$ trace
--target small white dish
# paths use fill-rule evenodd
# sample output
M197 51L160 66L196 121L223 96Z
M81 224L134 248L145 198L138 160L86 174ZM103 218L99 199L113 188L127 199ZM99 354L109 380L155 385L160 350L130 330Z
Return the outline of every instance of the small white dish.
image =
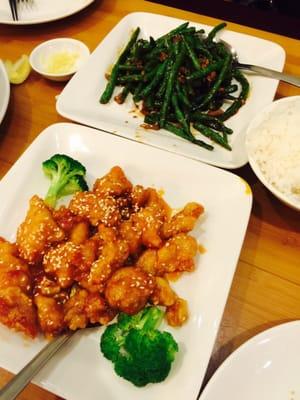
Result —
M82 42L78 40L70 38L57 38L42 43L33 49L29 59L32 69L46 78L55 81L68 81L74 73L78 71L78 70L87 59L90 54L88 47ZM61 67L59 69L59 63L61 63ZM65 63L65 68L63 68L63 63Z
M10 95L10 85L6 70L4 65L2 61L0 59L0 94L1 92L0 99L0 123L1 123L5 115L8 106Z
M266 187L270 191L280 200L287 205L295 209L300 211L300 103L300 96L292 96L275 101L261 111L250 124L247 130L246 137L246 147L250 164L257 177Z
M210 380L202 393L199 400L287 400L300 400L300 382L299 377L300 359L299 355L300 349L300 321L298 320L279 325L265 331L250 339L229 356L216 372Z

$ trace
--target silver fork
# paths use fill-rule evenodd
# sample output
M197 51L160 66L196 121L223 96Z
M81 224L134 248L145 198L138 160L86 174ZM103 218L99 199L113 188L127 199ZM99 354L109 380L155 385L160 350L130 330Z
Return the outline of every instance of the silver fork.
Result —
M71 331L55 338L44 347L25 367L0 390L0 400L14 400L23 389L29 384L32 379L53 356L63 345L67 343L74 333Z
M21 2L26 2L29 0L9 0L9 3L12 15L14 21L17 21L18 19L18 9L17 11L18 3Z

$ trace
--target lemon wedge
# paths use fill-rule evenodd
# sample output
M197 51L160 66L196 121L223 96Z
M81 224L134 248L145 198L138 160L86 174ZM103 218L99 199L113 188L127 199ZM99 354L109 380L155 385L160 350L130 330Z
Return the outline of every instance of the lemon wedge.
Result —
M27 55L22 55L17 61L13 63L11 60L8 60L4 61L4 65L5 65L8 76L10 82L14 84L20 84L24 82L30 74L31 68L29 61L29 59Z

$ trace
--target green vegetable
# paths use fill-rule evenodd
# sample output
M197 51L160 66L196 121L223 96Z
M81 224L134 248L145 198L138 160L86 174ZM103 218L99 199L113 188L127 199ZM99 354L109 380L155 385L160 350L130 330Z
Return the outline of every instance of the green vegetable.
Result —
M58 199L67 195L73 194L78 191L84 191L89 189L84 178L86 173L85 167L78 161L64 154L56 154L42 163L42 168L45 174L50 180L50 186L46 195L45 200L46 204L54 208Z
M240 107L242 107L246 100L249 94L249 84L247 80L243 74L238 70L235 70L233 74L234 78L241 84L241 89L240 93L238 97L225 111L219 118L222 121L224 121L231 117L232 115L236 114Z
M214 27L210 32L207 37L207 42L211 43L215 37L218 32L226 27L227 24L224 22L222 23L221 23Z
M216 36L220 30L226 27L226 23L222 23L216 26L206 35L204 30L197 31L186 22L157 39L138 39L138 30L132 35L128 45L113 67L107 87L101 97L101 102L107 102L111 96L113 88L118 85L125 88L114 98L119 104L123 103L130 92L135 103L142 102L139 106L144 116L144 123L155 125L156 129L163 128L176 135L208 150L212 150L213 146L193 137L190 130L192 123L200 123L202 127L199 133L211 138L229 150L228 137L232 132L223 122L235 114L246 101L249 91L249 83L243 74L237 69L232 61L232 57L222 41L216 41Z
M104 91L100 99L100 103L104 104L108 102L109 101L111 97L116 84L117 79L119 71L119 65L123 63L126 59L127 56L133 45L136 41L140 31L140 28L137 28L133 33L128 43L123 51L114 65L110 76L109 82L108 82Z
M104 356L108 359L113 362L115 371L119 376L131 382L136 386L141 387L151 383L156 383L165 380L169 373L176 354L178 351L178 346L171 334L167 332L162 332L157 329L163 317L163 311L155 307L148 307L135 315L130 316L120 312L117 322L108 326L101 337L100 348Z
M219 134L219 133L208 127L200 123L194 123L193 125L196 130L197 130L205 136L209 138L214 141L214 142L219 144L226 149L231 151L232 149L230 145L228 144L227 140L227 136L225 136L225 138Z

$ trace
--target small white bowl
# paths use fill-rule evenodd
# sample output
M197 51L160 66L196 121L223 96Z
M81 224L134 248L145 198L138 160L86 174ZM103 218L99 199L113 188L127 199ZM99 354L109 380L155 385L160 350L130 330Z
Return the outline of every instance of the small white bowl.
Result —
M261 111L248 127L246 134L246 148L248 155L249 162L254 172L260 181L281 201L292 208L300 211L300 96L292 96L275 101Z
M73 74L77 71L89 56L90 52L88 48L85 44L78 40L70 38L57 38L42 43L33 49L30 55L29 59L32 69L46 78L55 81L66 81L70 79ZM58 73L52 73L47 71L52 58L62 53L73 54L78 55L74 63L69 70Z

